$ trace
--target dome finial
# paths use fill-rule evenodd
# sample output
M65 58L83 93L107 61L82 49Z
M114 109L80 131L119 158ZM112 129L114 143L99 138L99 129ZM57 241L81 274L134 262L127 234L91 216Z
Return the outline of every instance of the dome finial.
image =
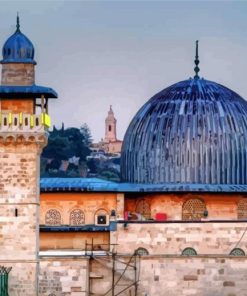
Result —
M198 72L199 74L200 68L198 66L200 62L199 60L198 49L198 45L199 41L197 39L196 42L196 49L195 62L194 60L196 67L194 68L195 74L194 78L197 79L199 78Z
M17 11L17 16L16 27L16 31L19 32L20 30L20 25L19 14Z

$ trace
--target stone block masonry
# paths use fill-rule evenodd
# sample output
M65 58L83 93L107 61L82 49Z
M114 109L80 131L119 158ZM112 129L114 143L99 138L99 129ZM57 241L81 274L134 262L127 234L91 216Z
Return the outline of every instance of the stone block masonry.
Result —
M66 257L61 258L55 257L50 257L48 258L42 258L40 262L39 287L39 296L55 295L56 296L85 296L89 295L88 292L89 266L89 259L85 257L84 258Z
M247 296L247 291L246 281L247 279L247 258L243 257L238 257L220 256L222 257L210 256L185 257L179 256L142 256L137 266L138 272L138 291L137 296L180 296L184 295L206 296ZM91 285L91 292L96 293L95 295L102 295L111 288L112 280L112 273L108 266L98 263L98 259L91 261L91 272L98 275L98 279L94 279ZM120 296L134 296L134 291L129 289ZM116 272L116 281L121 276L121 271ZM124 257L120 260L128 262L128 257ZM115 291L119 291L124 287L118 286ZM127 270L127 275L130 274L131 270ZM110 292L107 296L112 294Z
M38 284L37 280L39 264L38 260L39 242L39 164L40 144L30 140L23 142L21 138L15 139L1 139L0 142L0 236L0 265L12 267L9 277L9 292L10 296L33 296L38 295Z

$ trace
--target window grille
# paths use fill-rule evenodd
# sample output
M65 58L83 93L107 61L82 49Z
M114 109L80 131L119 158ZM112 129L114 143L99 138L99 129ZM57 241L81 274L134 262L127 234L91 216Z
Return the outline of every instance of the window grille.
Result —
M77 209L73 210L70 214L70 225L83 225L85 223L85 219L83 211L79 209Z
M197 251L196 253L195 249L189 247L187 248L186 248L183 250L181 255L184 256L196 256L197 255Z
M182 219L185 220L201 220L201 218L203 218L206 212L206 206L204 201L199 199L188 199L184 204L182 210Z
M141 247L135 250L135 254L141 256L149 255L149 253L147 249Z
M241 199L238 203L237 209L238 219L247 219L247 199Z
M245 256L245 252L240 248L234 248L230 253L231 256Z
M46 213L45 220L45 224L48 225L61 225L61 215L59 211L55 209L51 209Z
M151 217L151 210L149 204L145 199L142 199L138 201L136 207L136 213L138 213L142 215L145 219L150 219Z

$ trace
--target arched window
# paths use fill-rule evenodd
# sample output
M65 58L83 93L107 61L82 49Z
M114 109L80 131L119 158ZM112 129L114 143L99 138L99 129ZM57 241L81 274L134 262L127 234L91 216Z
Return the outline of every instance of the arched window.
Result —
M238 219L247 219L247 199L242 199L238 202L237 209Z
M47 211L45 218L45 224L48 225L61 225L61 215L59 211L55 209L49 209L51 210Z
M108 131L111 131L111 125L108 126Z
M141 256L149 255L149 253L147 249L140 247L139 248L135 250L135 254Z
M196 256L197 255L197 251L196 253L195 249L189 247L187 248L186 248L183 250L181 255L184 256Z
M231 256L245 256L245 252L240 248L234 248L230 253Z
M151 217L151 211L149 203L144 199L142 199L138 201L136 207L136 213L138 213L142 215L145 219L150 219Z
M70 216L70 225L83 225L85 223L85 219L83 211L79 209L73 209L75 210L71 211Z
M182 220L200 220L205 216L206 216L207 211L206 210L206 206L203 200L197 199L189 199L183 204L182 213Z

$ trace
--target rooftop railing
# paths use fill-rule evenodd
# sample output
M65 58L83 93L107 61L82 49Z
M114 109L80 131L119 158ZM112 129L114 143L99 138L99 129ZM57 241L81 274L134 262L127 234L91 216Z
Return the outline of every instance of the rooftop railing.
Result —
M45 127L46 128L50 128L51 122L49 115L45 113L42 113L38 115L34 114L28 114L24 113L20 112L22 113L0 113L0 131L3 132L24 132L43 131Z

